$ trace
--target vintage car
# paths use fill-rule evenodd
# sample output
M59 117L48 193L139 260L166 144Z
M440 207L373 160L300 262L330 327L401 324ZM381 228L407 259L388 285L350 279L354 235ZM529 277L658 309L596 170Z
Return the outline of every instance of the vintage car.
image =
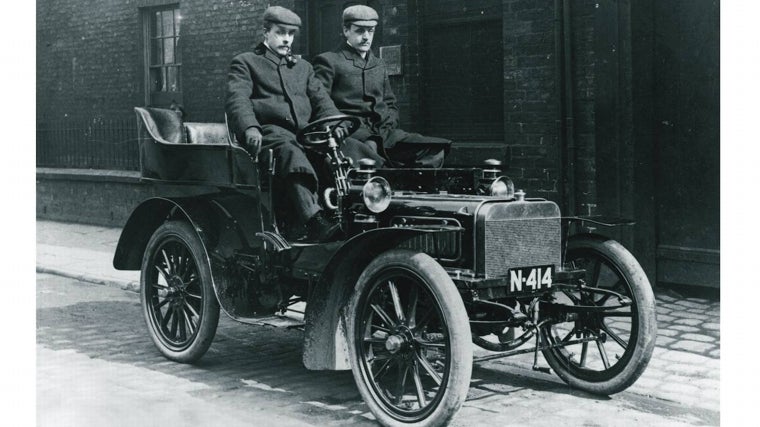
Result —
M224 123L185 123L171 110L136 107L142 180L153 185L156 196L138 205L124 227L113 261L116 269L141 270L141 304L150 337L165 358L189 364L203 356L213 341L221 309L231 318L244 323L298 325L304 333L303 364L310 370L351 369L362 397L378 421L385 425L444 425L451 420L467 396L474 362L533 352L533 369L555 373L572 387L604 395L620 392L635 382L650 361L656 336L655 302L649 281L636 259L617 242L576 225L615 226L627 221L588 217L563 217L556 203L527 196L499 171L499 161L488 161L484 168L376 169L370 160L355 166L341 154L335 128L340 125L353 131L359 121L345 115L316 121L298 133L299 142L324 156L331 179L325 186L321 203L341 221L344 239L319 245L285 238L277 199L272 193L273 159L258 150L248 151L235 142ZM290 308L306 305L301 319L292 319ZM473 343L489 351L473 360ZM539 365L540 352L550 368Z

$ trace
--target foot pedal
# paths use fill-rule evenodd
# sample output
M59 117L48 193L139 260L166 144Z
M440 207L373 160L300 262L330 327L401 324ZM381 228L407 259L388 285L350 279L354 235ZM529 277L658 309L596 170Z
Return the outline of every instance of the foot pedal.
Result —
M551 374L551 368L548 367L534 366L532 368L533 371L543 372L541 373Z

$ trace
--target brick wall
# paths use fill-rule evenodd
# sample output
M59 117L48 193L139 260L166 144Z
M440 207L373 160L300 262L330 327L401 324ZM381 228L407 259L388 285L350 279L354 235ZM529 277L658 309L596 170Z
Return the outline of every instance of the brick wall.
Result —
M36 216L43 219L118 227L123 226L134 208L145 199L157 195L153 186L140 183L137 172L101 171L70 169L55 169L39 168L37 172L36 189Z
M75 115L88 118L132 118L132 107L144 104L141 62L139 7L171 3L165 0L39 0L37 10L37 109L39 118L46 119ZM502 7L503 25L504 150L509 153L495 155L509 160L508 174L529 194L559 201L562 187L560 158L559 95L555 38L554 0L504 0L493 4ZM250 49L261 40L261 14L269 4L278 4L297 10L306 21L308 2L304 0L270 2L261 0L184 0L179 2L182 18L181 37L183 102L190 121L222 121L227 67L233 54ZM595 3L589 0L573 1L573 80L579 203L586 209L593 209L595 194L594 87L593 14ZM381 14L381 44L403 46L403 75L390 78L399 100L402 127L420 131L425 100L421 99L420 0L376 0L371 3ZM305 44L305 31L296 42L297 51Z
M555 43L554 3L550 0L505 0L504 5L503 31L504 37L504 87L505 135L510 157L508 173L513 180L530 195L548 198L557 202L560 196L559 157L559 138L557 122L559 111L559 94L556 80Z
M574 128L574 136L576 148L576 162L575 187L576 209L578 214L592 214L596 213L597 204L596 199L596 168L595 93L596 83L595 68L594 11L596 7L596 1L592 0L571 1L571 12L572 80Z
M56 120L68 117L105 118L122 118L131 113L132 106L141 104L141 73L138 65L137 12L135 1L97 0L38 0L36 9L37 19L36 57L37 63L37 116L44 120Z
M214 1L193 0L181 2L183 40L182 44L184 89L184 105L188 115L187 120L223 122L226 79L229 63L233 56L239 53L252 50L263 38L263 27L261 21L261 16L270 3L293 9L297 1L285 1L273 2L258 0L236 0ZM299 51L299 46L303 34L296 37L295 51Z
M261 40L261 14L270 3L292 8L297 1L232 0L220 1L190 0L175 1L167 0L39 0L37 10L37 110L39 120L63 119L67 117L90 118L131 118L133 106L144 105L144 94L140 39L141 27L139 8L179 2L182 17L180 49L182 56L182 76L183 100L189 120L208 121L221 121L223 117L223 101L228 63L234 54L250 49Z

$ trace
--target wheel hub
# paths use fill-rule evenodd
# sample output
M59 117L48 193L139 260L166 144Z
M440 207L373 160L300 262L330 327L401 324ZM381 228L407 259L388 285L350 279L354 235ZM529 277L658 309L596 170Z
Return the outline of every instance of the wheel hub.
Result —
M394 330L393 334L389 335L385 342L385 348L393 354L397 353L399 351L406 351L412 348L412 343L415 341L411 330L403 325Z
M178 307L183 305L185 297L185 285L182 279L178 275L173 275L168 279L169 293L167 297L170 299L170 305L174 307Z
M385 348L390 352L394 354L400 350L405 343L404 338L398 335L391 335L386 339L385 344Z

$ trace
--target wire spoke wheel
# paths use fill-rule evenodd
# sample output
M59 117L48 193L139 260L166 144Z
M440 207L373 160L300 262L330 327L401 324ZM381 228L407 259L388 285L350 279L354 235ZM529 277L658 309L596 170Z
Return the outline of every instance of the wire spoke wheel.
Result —
M192 362L201 357L209 347L214 335L218 321L219 307L211 285L210 270L204 257L202 244L190 226L182 222L167 222L156 231L149 242L143 260L141 280L141 301L145 318L151 337L158 348L167 358L182 362Z
M406 417L418 417L430 409L441 396L440 385L448 375L451 360L450 343L446 334L447 326L431 294L413 273L404 269L388 269L374 283L369 293L361 318L362 329L360 355L364 370L375 393L389 408ZM416 328L416 311L427 311L428 307L434 311L432 317L423 328Z
M566 263L572 267L586 270L585 284L590 287L613 291L631 300L630 305L621 304L618 298L609 294L587 289L555 293L556 302L561 304L606 307L610 309L600 312L580 313L575 321L547 324L541 330L541 339L546 345L566 344L543 351L545 358L561 378L570 384L594 393L611 394L621 391L631 385L641 374L650 360L656 336L654 297L645 274L633 256L615 241L587 238L569 241ZM581 343L565 344L577 340L585 340Z
M374 415L385 425L401 425L413 423L429 422L433 425L451 418L466 397L471 371L472 357L471 340L466 314L461 298L447 274L433 259L424 254L403 250L393 250L382 255L370 264L360 278L349 308L352 365L359 389Z
M150 275L147 281L150 285L146 290L149 303L148 309L155 322L159 326L158 331L162 340L168 346L177 350L183 349L190 345L198 331L198 327L203 313L202 300L205 295L198 279L198 269L188 248L177 237L171 236L162 242L155 253L152 262L157 273Z

